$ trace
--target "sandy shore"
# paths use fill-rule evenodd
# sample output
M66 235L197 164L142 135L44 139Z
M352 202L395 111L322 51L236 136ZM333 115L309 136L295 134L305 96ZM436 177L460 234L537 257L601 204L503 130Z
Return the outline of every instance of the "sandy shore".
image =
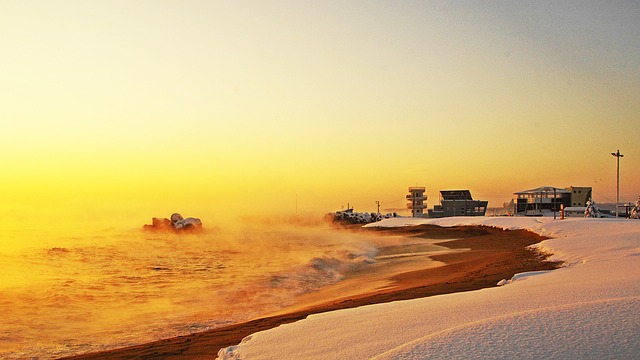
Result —
M494 286L502 279L507 279L516 273L528 271L553 269L560 265L546 261L546 257L527 249L527 246L540 242L544 238L528 231L518 230L507 231L488 227L462 227L444 228L428 225L423 225L409 228L385 229L359 229L350 231L366 231L373 234L386 235L418 236L433 239L458 239L444 241L437 244L452 249L469 249L471 250L431 256L433 260L444 262L444 266L406 272L388 278L390 285L378 290L344 298L337 295L315 305L299 305L274 315L208 331L174 338L161 340L146 344L103 352L76 356L71 359L129 359L133 358L156 359L186 358L197 359L214 359L221 348L237 344L246 336L259 331L265 330L302 319L311 314L380 303L479 289Z

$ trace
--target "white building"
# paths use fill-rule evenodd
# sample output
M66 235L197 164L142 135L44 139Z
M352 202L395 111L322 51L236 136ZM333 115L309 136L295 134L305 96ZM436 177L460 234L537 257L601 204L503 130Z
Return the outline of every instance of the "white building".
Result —
M426 217L424 210L427 206L426 201L428 197L424 194L427 188L423 187L409 187L409 194L405 197L408 201L407 208L411 210L412 217Z
M514 213L519 214L532 215L536 214L540 215L544 212L550 212L559 211L563 206L565 210L572 208L571 211L579 211L581 207L583 213L586 206L586 202L592 197L592 187L577 187L573 186L566 188L559 188L548 186L544 186L538 188L514 193Z

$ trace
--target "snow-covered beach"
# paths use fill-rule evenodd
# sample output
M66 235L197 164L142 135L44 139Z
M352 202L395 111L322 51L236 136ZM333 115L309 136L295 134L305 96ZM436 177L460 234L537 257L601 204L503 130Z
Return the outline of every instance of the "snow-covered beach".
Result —
M551 259L564 261L565 266L555 271L520 274L502 282L503 286L418 299L366 306L310 316L306 319L248 336L238 345L219 350L219 359L261 359L294 358L316 359L373 358L380 359L473 358L594 358L636 358L640 350L640 222L631 220L597 219L499 218L479 218L414 219L389 219L368 226L393 227L426 223L443 226L466 225L481 225L511 229L526 229L550 238L536 245L539 250L555 254Z
M422 226L387 228L341 228L318 232L313 243L324 248L309 264L314 269L340 276L340 280L301 294L289 305L279 303L280 307L250 320L234 323L221 327L173 337L158 337L156 341L134 344L101 352L90 352L74 357L80 359L168 358L178 354L182 358L212 358L220 349L238 344L249 335L304 319L309 315L396 301L495 287L497 282L521 272L547 270L557 268L558 264L547 261L538 252L527 249L530 245L538 243L546 238L525 230L504 231L498 228L482 226L441 227L427 224ZM347 262L328 257L326 245L333 244L342 250L351 241L355 241L353 250L360 248L375 256L371 257L353 256L361 251L340 252ZM255 298L239 297L234 306L255 312ZM273 289L255 289L256 294L267 295L290 282L278 276ZM204 309L216 305L216 299L210 299L209 303L191 307L180 311ZM311 229L296 227L291 234L295 240ZM212 296L210 291L203 296ZM295 279L297 273L290 273Z

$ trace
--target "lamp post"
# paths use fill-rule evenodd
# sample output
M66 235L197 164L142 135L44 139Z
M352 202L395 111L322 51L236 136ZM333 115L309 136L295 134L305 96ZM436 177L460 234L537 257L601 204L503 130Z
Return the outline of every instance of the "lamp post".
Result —
M619 150L618 149L616 153L611 153L611 155L615 156L617 159L617 187L616 208L616 220L619 216L619 206L618 208L619 203L620 175L619 166L620 162L620 158L624 156L622 153L621 155Z
M557 199L556 194L557 196L556 190L557 190L554 186L554 193L553 202L554 218L555 221L556 217L556 211Z

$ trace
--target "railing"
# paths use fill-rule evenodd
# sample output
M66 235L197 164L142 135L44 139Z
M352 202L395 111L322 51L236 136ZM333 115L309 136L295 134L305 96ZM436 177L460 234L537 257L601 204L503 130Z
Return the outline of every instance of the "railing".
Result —
M427 196L426 195L420 196L418 196L406 195L406 199L411 200L426 200L427 198Z
M543 198L537 197L539 198L527 198L527 203L543 203L547 204L552 203L561 203L562 198L555 198L557 199L549 198Z
M426 204L419 205L407 204L407 208L410 209L423 209L427 208L428 205Z

